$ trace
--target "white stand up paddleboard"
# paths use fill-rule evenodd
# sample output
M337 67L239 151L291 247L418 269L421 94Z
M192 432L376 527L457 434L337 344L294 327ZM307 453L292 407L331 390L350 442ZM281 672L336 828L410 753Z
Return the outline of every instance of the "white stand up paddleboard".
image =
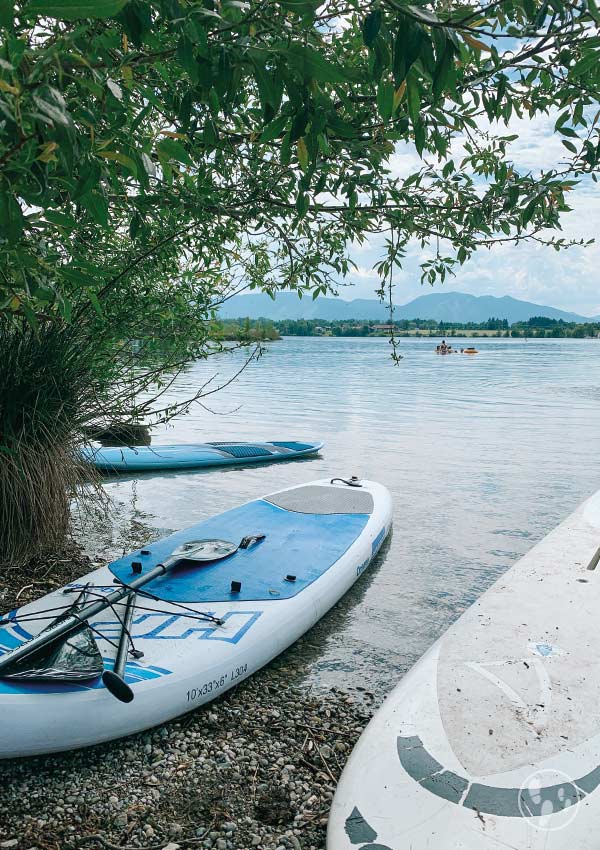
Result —
M86 576L69 586L9 613L0 624L0 757L31 755L75 748L127 735L154 726L212 700L253 673L284 650L312 626L339 600L368 566L390 531L392 511L389 492L377 482L335 479L289 488L246 504L156 542ZM62 642L60 653L43 658L32 655L6 666L9 658L33 636L38 636L83 593L85 605L103 603L109 594L123 594L151 571L165 569L162 575L87 620L91 628ZM206 561L185 559L194 552Z
M327 850L558 850L598 850L600 843L600 659L598 636L600 604L600 491L519 561L457 621L400 682L363 733L343 773L333 802L328 831Z

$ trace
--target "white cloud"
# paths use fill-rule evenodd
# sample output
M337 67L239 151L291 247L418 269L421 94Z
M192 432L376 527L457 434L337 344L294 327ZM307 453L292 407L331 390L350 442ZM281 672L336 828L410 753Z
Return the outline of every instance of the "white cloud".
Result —
M600 315L600 293L598 285L600 274L600 244L557 252L552 248L530 242L517 244L503 244L481 249L442 286L444 290L465 292L477 295L508 295L588 315ZM557 112L528 119L511 119L509 126L481 124L481 129L504 135L518 134L519 138L510 144L509 157L520 170L537 172L557 167L568 155L554 131ZM562 221L563 231L553 233L568 239L594 239L600 232L600 195L595 185L587 179L567 197L574 211L564 215ZM361 245L354 245L351 254L360 269L348 275L352 288L344 292L344 298L373 297L377 276L369 267L381 257L382 237L373 236ZM409 247L402 269L395 274L397 304L402 304L421 294L442 289L421 285L419 263L422 257L421 247L414 242ZM418 169L423 164L411 146L401 145L391 159L391 169L394 176L403 177ZM462 141L457 139L452 153L458 159L462 154Z

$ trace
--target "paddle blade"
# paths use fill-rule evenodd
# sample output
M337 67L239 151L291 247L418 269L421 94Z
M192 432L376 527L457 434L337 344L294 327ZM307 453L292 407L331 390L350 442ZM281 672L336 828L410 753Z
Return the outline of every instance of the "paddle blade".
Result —
M211 562L223 559L235 553L238 549L238 544L227 541L215 539L204 539L198 540L190 541L176 548L172 553L164 562L165 566L179 562L193 561L196 562Z
M131 702L134 698L134 694L129 685L125 682L123 678L116 673L110 670L105 670L102 676L103 683L112 695L122 702L127 703Z
M83 681L96 678L103 673L103 660L90 629L84 625L65 636L61 636L38 649L25 658L16 661L1 674L5 678L38 681Z

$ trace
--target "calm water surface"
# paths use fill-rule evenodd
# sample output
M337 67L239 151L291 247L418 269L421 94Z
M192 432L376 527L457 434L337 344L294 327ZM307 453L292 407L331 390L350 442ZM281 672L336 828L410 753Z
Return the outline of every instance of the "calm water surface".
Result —
M108 479L106 488L114 504L112 522L84 535L89 550L111 556L281 487L325 477L355 475L379 480L391 490L394 504L393 534L372 568L335 609L285 658L292 676L314 686L366 687L380 698L459 614L523 553L600 486L600 341L478 339L479 356L435 356L435 340L402 339L403 362L394 367L386 339L289 338L271 345L261 360L250 365L237 382L208 400L214 413L195 406L187 416L154 432L153 444L229 439L323 439L327 444L318 458L268 466ZM186 398L216 372L222 381L236 371L244 357L240 353L195 364L179 378L170 398Z

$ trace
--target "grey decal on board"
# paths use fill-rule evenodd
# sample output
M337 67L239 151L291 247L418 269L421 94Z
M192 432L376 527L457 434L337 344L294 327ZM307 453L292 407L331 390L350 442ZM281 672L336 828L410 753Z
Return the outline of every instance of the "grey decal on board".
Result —
M443 771L435 775L424 778L420 783L426 789L440 797L454 803L459 803L468 786L468 781L454 773L449 771Z
M377 833L365 820L358 809L355 806L351 813L346 820L345 825L345 830L351 843L356 844L372 841L377 838Z
M388 846L377 843L372 843L377 837L377 833L366 821L358 809L355 806L351 813L346 820L345 825L345 830L352 844L362 844L363 846L358 850L392 850ZM364 844L365 840L369 844Z
M481 813L505 817L538 817L548 811L548 804L551 804L551 811L558 812L575 805L600 785L600 766L573 782L556 784L531 790L524 788L508 788L472 783L466 778L447 770L429 754L418 736L398 736L397 747L400 761L407 774L427 790L441 798Z

